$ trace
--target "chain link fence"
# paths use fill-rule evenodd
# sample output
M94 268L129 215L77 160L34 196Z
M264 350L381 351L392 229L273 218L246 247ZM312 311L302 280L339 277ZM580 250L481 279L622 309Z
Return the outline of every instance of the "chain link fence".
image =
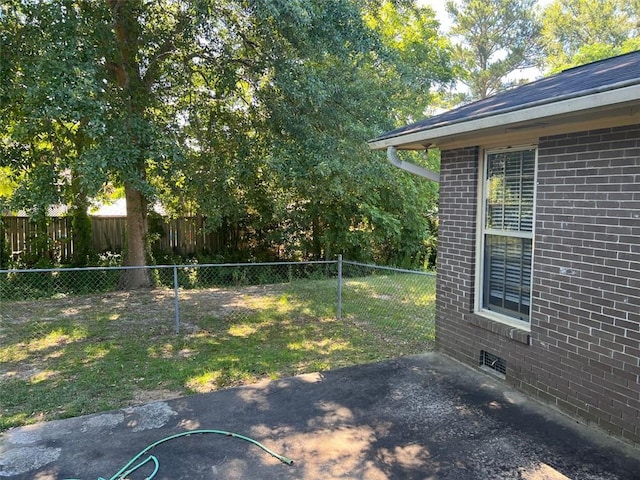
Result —
M213 316L242 323L250 320L256 313L273 310L273 303L292 297L298 306L293 315L308 314L318 319L333 318L367 334L380 341L402 346L400 354L418 353L430 349L433 343L435 319L435 274L338 260L334 261L283 263L165 265L146 267L97 267L62 269L0 270L0 318L5 328L11 324L28 324L72 317L78 322L107 312L116 323L136 322L166 329L171 324L176 334L183 328L192 331L203 319ZM127 287L127 273L138 268L145 268L151 287L131 289Z
M342 291L338 308L340 318L365 331L381 344L386 343L394 346L396 355L401 355L422 353L433 348L435 339L435 274L352 262L342 262L340 286Z
M90 413L159 397L168 391L175 395L206 391L271 378L364 363L432 350L435 338L435 275L337 260L322 262L145 266L152 287L131 289L127 284L131 267L19 270L0 270L0 402L5 410L0 429L33 421L25 410L46 419Z
M154 320L160 323L172 320L178 334L182 317L186 315L186 322L192 319L198 306L203 309L202 301L211 296L214 300L205 303L206 308L228 308L237 317L246 308L231 308L220 299L233 293L240 294L247 300L278 295L285 291L292 293L307 291L310 284L318 288L308 298L314 309L360 325L373 324L383 332L404 332L410 337L418 338L432 333L434 321L435 274L339 260L335 261L264 263L163 265L143 267L101 267L13 270L0 270L0 303L6 320L28 305L31 312L37 312L39 302L55 312L55 305L66 306L87 298L105 300L125 296L133 306L150 297L159 303ZM129 288L127 272L145 269L151 286L147 288ZM327 303L319 308L318 302Z

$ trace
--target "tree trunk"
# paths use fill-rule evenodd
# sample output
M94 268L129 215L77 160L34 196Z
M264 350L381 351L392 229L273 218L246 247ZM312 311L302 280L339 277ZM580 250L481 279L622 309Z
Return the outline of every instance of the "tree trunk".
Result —
M147 236L148 230L146 201L142 193L129 184L125 184L126 209L127 213L126 244L123 266L145 266L147 263ZM124 270L120 282L120 288L125 289L145 288L151 286L149 271L147 268L137 268Z
M125 120L130 126L145 118L148 97L151 93L146 87L140 75L141 69L138 63L139 45L139 33L138 16L143 9L142 1L122 0L106 0L112 14L117 48L117 53L109 63L109 68L113 75L113 79L121 92L127 114ZM137 181L145 181L145 151L148 147L140 137L136 128L130 128L131 145L136 146L139 153L138 158L129 160L134 166L135 173L128 179L124 178L127 215L126 244L123 266L146 266L148 249L148 232L146 200L140 188L133 185ZM119 286L124 289L142 288L152 286L148 268L137 268L123 271Z

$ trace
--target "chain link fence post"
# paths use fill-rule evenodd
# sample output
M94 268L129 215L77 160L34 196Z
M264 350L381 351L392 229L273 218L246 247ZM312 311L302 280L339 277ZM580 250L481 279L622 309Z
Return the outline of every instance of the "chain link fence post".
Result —
M174 304L175 326L175 333L179 335L180 328L180 324L179 301L179 289L178 274L177 265L173 265L173 270L174 295Z
M340 321L342 320L342 256L341 253L338 257L337 266L338 272L337 305L337 320Z

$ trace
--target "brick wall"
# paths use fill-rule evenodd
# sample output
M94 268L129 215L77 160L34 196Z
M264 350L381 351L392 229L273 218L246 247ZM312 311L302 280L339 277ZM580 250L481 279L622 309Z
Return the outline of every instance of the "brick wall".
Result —
M577 417L597 425L612 434L640 444L640 125L542 138L539 143L533 295L530 341L526 332L514 329L473 314L477 195L477 163L474 148L442 152L438 269L438 347L444 352L472 365L478 365L480 351L484 350L505 359L507 365L506 382Z
M473 291L475 279L475 259L476 233L475 222L477 209L477 148L442 151L440 177L439 223L437 269L438 267L436 306L437 311L436 338L439 349L467 363L475 364L475 345L467 324L464 320L473 307Z
M540 139L539 152L534 272L533 325L534 343L552 372L548 376L548 393L555 394L557 406L599 425L612 433L640 443L640 125L566 135Z

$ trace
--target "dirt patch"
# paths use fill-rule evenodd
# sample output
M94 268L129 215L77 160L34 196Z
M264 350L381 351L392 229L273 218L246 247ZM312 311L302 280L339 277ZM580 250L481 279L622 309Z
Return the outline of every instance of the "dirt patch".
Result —
M180 392L176 392L164 389L155 389L153 390L137 390L134 394L134 398L129 402L127 406L136 406L146 404L152 402L169 400L181 397L183 394Z
M140 289L135 291L118 292L96 295L65 297L50 299L9 302L4 303L0 317L1 322L21 323L26 322L51 322L66 318L71 319L94 318L99 315L115 320L142 323L155 326L160 322L173 326L175 318L175 298L173 290L163 289ZM282 294L287 287L282 285L265 285L230 289L215 288L179 291L179 307L181 314L189 314L187 319L181 321L180 328L189 331L197 328L194 323L206 316L224 317L234 313L242 312L248 309L247 299L258 296L269 296Z

